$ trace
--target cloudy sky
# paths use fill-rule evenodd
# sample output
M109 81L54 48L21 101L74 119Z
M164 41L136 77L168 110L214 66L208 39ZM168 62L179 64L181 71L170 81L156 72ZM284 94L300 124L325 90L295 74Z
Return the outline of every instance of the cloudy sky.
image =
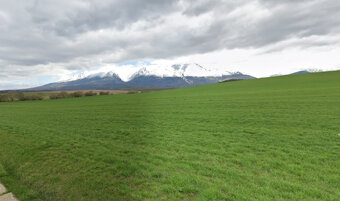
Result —
M261 77L276 74L282 74L308 68L328 70L340 69L340 0L178 0L22 0L0 0L0 89L24 88L64 79L77 73L113 69L124 71L139 63L163 65L173 63L198 63L204 66L246 73Z

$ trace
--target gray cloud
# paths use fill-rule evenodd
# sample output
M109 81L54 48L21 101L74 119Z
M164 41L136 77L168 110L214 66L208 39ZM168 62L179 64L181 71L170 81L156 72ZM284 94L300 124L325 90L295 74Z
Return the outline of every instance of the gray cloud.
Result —
M171 12L175 12L177 7L176 1L172 0L162 1L157 0L139 1L134 0L114 1L110 1L106 0L102 1L59 1L55 3L57 1L47 1L36 0L34 4L27 9L31 16L34 23L41 27L44 31L51 32L67 37L93 30L104 29L110 27L117 29L123 29L141 19L146 20L150 22L158 20L160 16L165 15ZM56 15L55 16L56 12L60 14Z
M298 45L305 48L334 43L334 39L329 41L315 42L303 39L310 37L319 36L339 36L340 18L340 2L336 0L304 0L300 1L288 0L191 0L103 0L99 1L89 0L76 0L72 1L64 0L16 0L10 1L0 0L0 78L15 76L27 76L27 74L45 74L49 72L59 72L65 69L74 70L88 68L107 62L117 63L129 60L171 58L199 53L206 53L223 49L246 48L262 48L278 44L291 39L302 39L302 43L286 43L279 48L285 48Z

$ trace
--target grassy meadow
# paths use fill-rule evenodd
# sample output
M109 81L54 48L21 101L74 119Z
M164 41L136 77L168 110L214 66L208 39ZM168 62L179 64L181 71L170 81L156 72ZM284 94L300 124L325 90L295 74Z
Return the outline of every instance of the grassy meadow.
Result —
M21 201L93 201L120 200L124 201L145 200L200 200L251 201L316 200L335 201L340 200L340 71L277 77L223 83L187 88L136 94L127 94L69 99L0 103L0 179Z

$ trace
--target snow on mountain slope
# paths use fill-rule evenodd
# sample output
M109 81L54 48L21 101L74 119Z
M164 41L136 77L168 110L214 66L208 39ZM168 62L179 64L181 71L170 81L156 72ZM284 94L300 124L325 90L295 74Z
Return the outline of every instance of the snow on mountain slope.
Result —
M103 72L92 73L87 71L79 74L75 74L70 76L70 77L66 79L62 79L62 80L58 82L67 82L72 81L79 80L87 78L92 78L99 77L97 78L112 77L121 77L118 75L119 74L113 71Z
M109 68L103 72L99 69L96 71L92 71L92 73L86 72L73 77L71 81L66 81L48 84L38 87L29 89L35 91L50 90L99 90L135 89L168 88L176 88L201 85L208 84L217 83L223 80L234 79L253 79L254 77L237 72L232 73L225 71L219 71L205 68L197 64L177 64L175 65L162 66L156 65L133 66L126 72L126 66L113 68Z
M195 63L191 63L187 64L162 65L153 65L155 64L147 65L143 65L132 68L127 71L122 71L122 68L126 67L118 67L108 70L110 71L98 72L99 71L93 72L88 71L73 75L68 78L69 79L64 79L59 82L65 82L83 79L86 78L93 78L97 77L101 78L108 77L113 77L117 76L121 78L125 82L129 81L136 77L141 76L146 76L169 77L220 77L224 75L230 75L234 73L226 71L222 71L215 69L209 69Z
M67 82L76 80L83 79L89 76L91 74L84 72L82 72L82 73L70 75L71 76L67 76L67 78L63 79L62 79L58 82Z
M224 75L229 75L232 73L225 71L224 72L220 71L211 69L204 68L198 64L192 63L190 64L176 64L169 66L164 66L152 65L141 67L138 71L131 75L130 79L133 79L134 77L141 76L148 76L169 77L209 77L213 76L216 77Z
M93 78L97 77L101 78L108 77L121 77L118 75L119 74L113 71L108 71L110 72L101 72L93 74L90 75L85 78Z

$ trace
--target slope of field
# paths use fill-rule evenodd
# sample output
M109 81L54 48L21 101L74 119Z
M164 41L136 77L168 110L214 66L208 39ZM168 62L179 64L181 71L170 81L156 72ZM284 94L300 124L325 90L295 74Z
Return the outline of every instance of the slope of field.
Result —
M334 201L340 199L340 72L327 72L224 83L188 88L139 94L103 96L34 102L0 103L0 180L23 201L28 200L99 201L112 200L241 200L247 201L256 200L323 200Z

